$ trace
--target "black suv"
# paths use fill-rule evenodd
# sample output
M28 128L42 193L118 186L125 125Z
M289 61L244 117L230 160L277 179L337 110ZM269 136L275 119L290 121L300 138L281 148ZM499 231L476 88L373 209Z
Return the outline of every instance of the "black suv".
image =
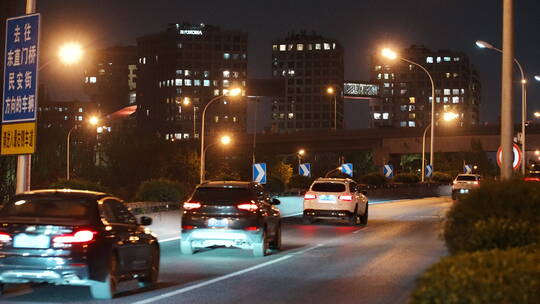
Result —
M111 299L114 295L118 281L137 278L141 287L151 285L157 281L159 270L159 246L156 238L146 229L137 223L136 219L121 200L104 193L66 189L68 190L43 190L27 192L15 196L0 209L0 292L6 283L27 283L32 282L70 285L89 286L92 296L99 299ZM141 225L151 225L151 219L147 217L141 217Z
M252 249L255 256L263 256L267 254L268 249L280 250L281 244L281 222L279 210L274 206L280 203L278 199L271 199L260 183L246 182L221 181L217 182L209 182L198 185L192 195L183 205L181 248L183 254L192 255L195 249L214 246L220 246L235 247L245 249Z

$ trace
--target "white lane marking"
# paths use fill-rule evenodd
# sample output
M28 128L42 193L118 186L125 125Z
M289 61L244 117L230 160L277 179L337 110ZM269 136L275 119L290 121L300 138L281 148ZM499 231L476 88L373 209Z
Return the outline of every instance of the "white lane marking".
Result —
M173 237L157 241L160 243L172 241L181 239L181 237L179 236L177 237Z
M291 255L300 255L312 250L316 249L322 246L324 246L325 245L321 243L314 246L310 247L309 247L305 249L295 252L288 254Z
M134 304L145 304L150 303L177 295L215 283L221 281L253 271L285 260L294 256L289 254L273 260L257 265L222 276L203 282L193 285L160 295L143 300L132 303Z

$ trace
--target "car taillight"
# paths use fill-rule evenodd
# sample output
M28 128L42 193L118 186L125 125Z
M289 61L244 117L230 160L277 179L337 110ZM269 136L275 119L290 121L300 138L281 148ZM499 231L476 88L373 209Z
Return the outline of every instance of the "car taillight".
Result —
M304 196L304 200L312 200L317 198L318 197L314 194L310 193L306 193Z
M1 232L0 233L0 242L9 242L13 239L12 238L9 234Z
M256 231L260 229L256 226L249 226L245 228L244 229L244 230L249 231Z
M56 236L52 239L53 243L63 244L84 243L90 242L94 240L94 237L96 233L95 231L87 230L80 230L72 234L67 234Z
M258 207L256 204L250 203L244 203L237 205L237 208L240 209L250 211L255 211L259 208Z
M341 195L338 197L340 200L347 201L351 201L353 200L353 196L351 195Z
M202 206L200 202L192 201L188 201L190 202L184 202L183 206L184 210L192 210L197 209L202 207L200 206Z
M474 181L473 184L475 185L479 185L479 181Z
M182 225L182 229L187 230L191 230L195 228L195 226L193 225Z

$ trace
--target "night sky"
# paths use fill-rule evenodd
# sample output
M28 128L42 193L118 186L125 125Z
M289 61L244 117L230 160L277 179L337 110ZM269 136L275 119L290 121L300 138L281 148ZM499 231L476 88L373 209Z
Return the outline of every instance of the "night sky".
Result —
M369 80L370 55L384 46L404 47L414 44L424 45L431 49L446 49L465 52L479 71L482 85L481 122L496 122L500 109L500 77L501 55L495 51L477 48L474 43L479 38L501 48L502 0L335 0L331 1L305 0L284 1L278 0L195 1L167 0L95 0L91 1L37 0L38 10L42 15L42 63L51 58L59 43L66 40L82 41L89 48L101 48L117 45L135 44L136 37L166 29L167 23L179 23L183 22L212 24L227 29L243 30L249 33L249 62L248 70L250 78L270 78L271 68L271 40L285 37L289 31L313 30L325 36L338 39L345 46L345 78L353 80ZM529 112L540 110L540 82L534 81L533 76L540 73L540 36L537 31L540 26L540 0L515 0L515 53L529 79L528 92ZM42 79L54 100L88 100L81 89L83 66L68 69L57 65L51 65L42 72ZM516 80L516 118L520 110L521 103L519 85Z

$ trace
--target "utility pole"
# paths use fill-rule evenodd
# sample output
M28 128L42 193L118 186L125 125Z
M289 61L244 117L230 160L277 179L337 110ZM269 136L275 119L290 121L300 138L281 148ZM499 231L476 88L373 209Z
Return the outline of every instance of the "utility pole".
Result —
M501 180L507 180L512 177L513 149L513 135L514 131L513 126L513 72L514 50L514 39L513 34L514 30L513 11L513 0L503 0L503 27L502 70L502 80L501 103L501 146L502 150L501 175Z

